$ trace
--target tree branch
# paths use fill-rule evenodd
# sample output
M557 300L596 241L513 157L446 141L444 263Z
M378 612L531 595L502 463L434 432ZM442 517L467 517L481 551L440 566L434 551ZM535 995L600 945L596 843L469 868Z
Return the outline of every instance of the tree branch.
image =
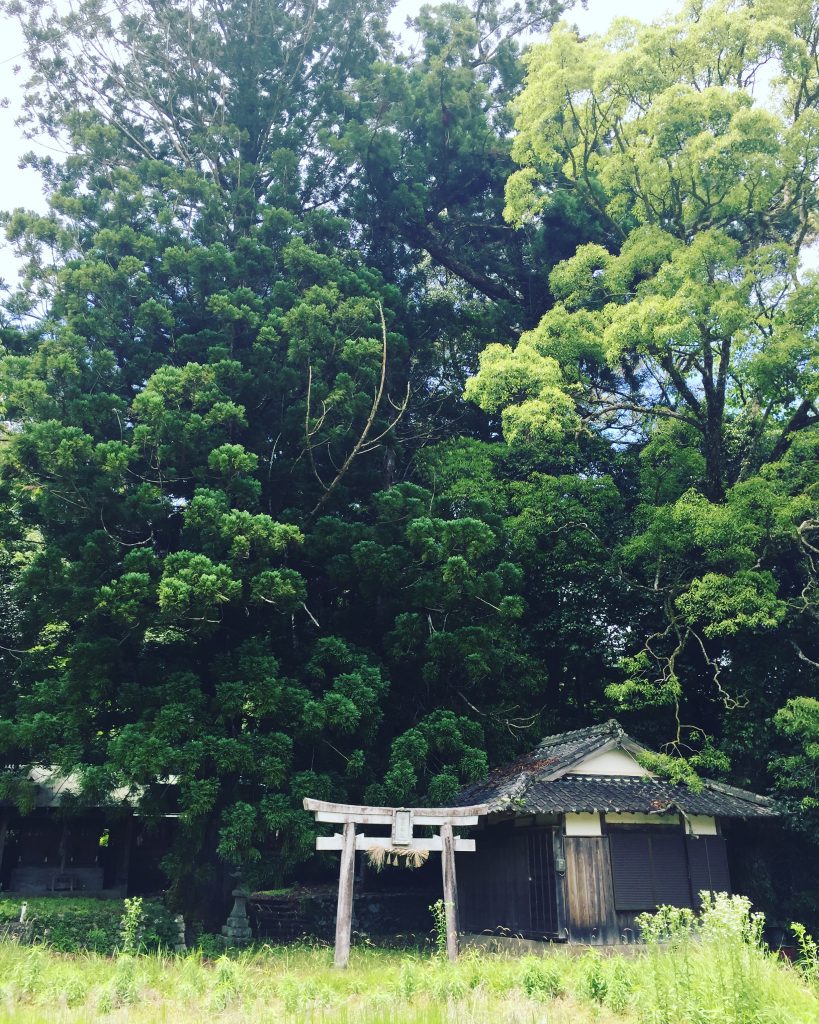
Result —
M346 474L356 457L364 451L372 449L364 447L371 431L384 394L387 362L387 334L383 308L380 302L378 304L381 322L383 342L380 379L366 423L363 430L356 443L338 470L336 475L315 506L308 517L308 522L312 520L324 506L333 492ZM383 432L377 437L380 439L397 425L407 408L409 396L409 391L407 397L398 409L397 415Z
M771 453L770 461L775 462L783 456L790 443L790 435L819 421L819 416L809 416L814 410L813 400L805 398L783 429Z

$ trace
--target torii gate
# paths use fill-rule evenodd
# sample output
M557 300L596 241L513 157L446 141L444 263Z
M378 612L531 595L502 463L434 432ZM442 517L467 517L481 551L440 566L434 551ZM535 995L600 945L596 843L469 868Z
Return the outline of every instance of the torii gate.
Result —
M446 808L400 808L341 804L305 798L303 802L304 809L314 813L316 822L343 824L343 834L316 838L316 849L321 851L340 850L341 856L337 911L334 964L342 969L348 965L351 939L355 853L381 847L441 852L448 958L454 961L458 955L458 918L455 852L475 852L475 840L453 836L453 826L474 826L487 809L482 805ZM371 837L355 832L355 825L391 825L391 837ZM414 825L438 827L440 834L426 838L413 837Z

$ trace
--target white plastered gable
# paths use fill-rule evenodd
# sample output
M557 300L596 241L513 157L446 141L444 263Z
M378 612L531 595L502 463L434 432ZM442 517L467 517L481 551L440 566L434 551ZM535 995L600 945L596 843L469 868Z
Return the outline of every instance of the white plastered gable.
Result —
M605 751L594 753L568 770L567 774L577 774L607 776L628 776L643 777L651 775L648 771L640 765L630 753L621 747L615 747Z

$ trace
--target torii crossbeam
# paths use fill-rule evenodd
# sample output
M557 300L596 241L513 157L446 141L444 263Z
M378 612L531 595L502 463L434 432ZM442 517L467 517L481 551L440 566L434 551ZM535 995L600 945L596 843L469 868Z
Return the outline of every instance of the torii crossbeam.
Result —
M404 808L341 804L305 798L303 804L305 809L314 813L316 822L343 824L343 833L315 839L317 851L341 850L341 856L337 911L334 962L337 967L346 967L349 960L351 938L355 851L377 848L434 851L441 851L448 958L455 961L458 954L458 908L454 852L475 852L475 840L454 836L452 827L475 825L486 809L483 805L445 808ZM355 832L356 825L388 825L392 828L390 837L369 837ZM414 837L414 825L438 827L439 834L426 838Z

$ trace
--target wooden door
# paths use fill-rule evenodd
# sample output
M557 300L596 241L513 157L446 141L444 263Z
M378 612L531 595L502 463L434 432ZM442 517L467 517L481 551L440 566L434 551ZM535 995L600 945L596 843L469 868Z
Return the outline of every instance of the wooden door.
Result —
M530 917L530 934L536 938L557 936L559 928L556 895L556 876L554 862L554 829L537 829L529 832L528 837L529 887Z
M609 856L608 837L567 837L563 839L566 862L565 886L567 923L571 940L577 942L600 944L611 944L618 942L619 934L614 907L614 900Z
M490 827L476 835L476 852L458 860L459 896L461 924L465 930L542 939L555 936L558 931L556 904L556 880L553 851L553 829L525 829L499 828L495 830Z

